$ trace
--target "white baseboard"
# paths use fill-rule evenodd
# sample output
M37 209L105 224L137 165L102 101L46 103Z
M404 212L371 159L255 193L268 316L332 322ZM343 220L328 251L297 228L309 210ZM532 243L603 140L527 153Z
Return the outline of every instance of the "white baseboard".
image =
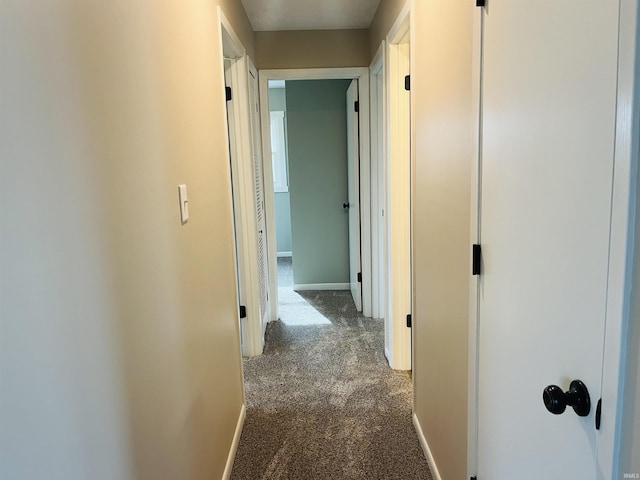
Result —
M391 357L389 352L387 348L385 346L384 350L384 354L390 367L392 368L392 366Z
M413 417L413 423L417 433L419 441L424 453L430 469L433 476L434 480L443 480L439 472L434 459L423 432L418 419L414 412Z
M350 283L322 283L320 284L298 284L293 286L293 290L297 291L316 290L350 290Z
M292 252L290 251L286 251L282 252L277 252L277 256L278 258L283 257L292 257Z
M241 410L238 420L232 443L227 460L225 469L223 475L223 480L228 480L230 477L234 463L240 438L242 431L244 422L246 415L246 409L243 403Z

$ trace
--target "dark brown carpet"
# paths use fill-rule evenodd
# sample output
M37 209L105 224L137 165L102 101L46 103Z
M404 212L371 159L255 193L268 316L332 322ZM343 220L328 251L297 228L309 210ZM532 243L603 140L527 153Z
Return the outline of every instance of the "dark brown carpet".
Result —
M300 292L301 296L329 323L312 325L288 325L281 321L269 323L264 354L244 361L247 402L247 414L231 478L253 480L281 479L432 479L411 420L411 381L408 373L389 369L383 351L383 321L364 318L356 312L349 291L333 291L329 292Z

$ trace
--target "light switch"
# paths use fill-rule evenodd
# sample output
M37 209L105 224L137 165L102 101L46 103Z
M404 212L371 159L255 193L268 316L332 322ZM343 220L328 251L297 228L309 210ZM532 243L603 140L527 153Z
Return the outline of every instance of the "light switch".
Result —
M185 184L182 184L178 186L179 199L180 209L181 223L184 224L188 221L189 215L188 205L187 188Z

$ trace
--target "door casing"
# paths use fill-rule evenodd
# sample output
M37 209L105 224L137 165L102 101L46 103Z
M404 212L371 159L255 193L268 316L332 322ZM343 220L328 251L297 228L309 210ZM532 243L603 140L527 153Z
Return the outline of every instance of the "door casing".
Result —
M412 226L412 176L413 164L411 142L411 133L414 121L412 117L412 97L410 91L405 90L404 77L411 72L411 24L410 5L408 2L398 16L386 37L386 52L387 67L385 71L386 109L386 147L385 176L386 198L385 204L386 250L386 284L385 321L386 345L385 354L392 368L400 370L412 370L412 339L411 328L407 327L407 316L413 312L411 232Z
M313 80L358 79L360 110L359 122L360 132L360 169L359 174L361 179L370 179L369 85L369 68L356 67L349 68L285 69L259 70L261 125L262 130L263 164L267 226L268 262L270 266L277 265L277 253L275 233L275 204L273 174L271 164L271 151L268 90L270 80ZM371 242L370 181L361 181L360 199L361 229L362 289L363 315L371 317ZM277 268L269 268L270 321L278 320L278 297Z
M242 324L242 356L254 356L262 353L262 345L260 330L260 301L258 259L256 208L256 199L254 179L249 92L249 60L244 47L220 8L218 7L219 24L222 41L222 57L227 59L228 65L225 85L230 86L232 90L232 99L228 104L229 116L225 120L229 133L229 150L234 190L234 221L237 234L236 254L238 269L237 275L239 288L238 299L246 307L247 317L239 320Z
M387 272L386 263L386 219L384 212L386 205L386 176L385 172L386 164L386 141L385 134L387 130L386 119L386 94L385 90L386 54L386 42L383 40L369 68L370 73L371 143L371 222L372 236L371 240L372 256L372 318L384 318L387 298L386 283ZM388 350L388 342L387 335L385 335L385 349Z

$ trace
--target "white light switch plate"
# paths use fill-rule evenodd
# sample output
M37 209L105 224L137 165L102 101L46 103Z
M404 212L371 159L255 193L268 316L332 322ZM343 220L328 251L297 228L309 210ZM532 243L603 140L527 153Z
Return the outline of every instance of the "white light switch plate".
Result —
M188 205L187 188L185 184L182 184L178 186L180 209L181 223L184 224L188 221L189 215Z

